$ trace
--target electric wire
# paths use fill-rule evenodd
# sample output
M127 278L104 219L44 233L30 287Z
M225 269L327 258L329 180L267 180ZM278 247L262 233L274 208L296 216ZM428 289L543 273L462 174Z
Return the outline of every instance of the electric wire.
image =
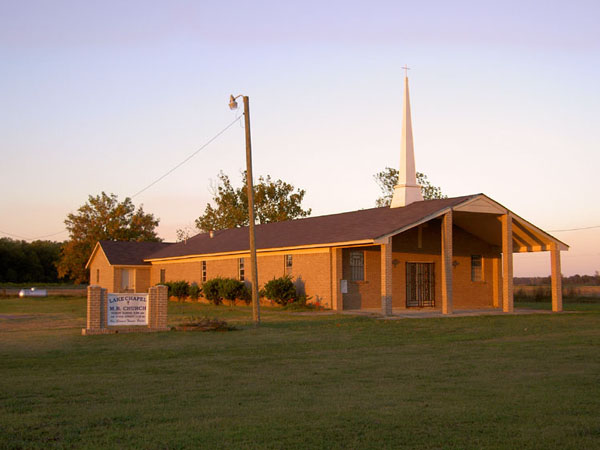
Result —
M130 197L132 199L148 189L166 177L191 159L219 137L233 125L240 120L241 116L240 116L235 119L219 132L198 149L186 158L164 174Z
M54 233L43 235L32 238L14 234L10 233L0 230L0 233L4 234L8 236L20 239L28 240L33 241L38 240L43 238L55 236L63 233L67 231L66 227L65 229L62 230Z
M240 119L244 116L242 115L238 116L230 123L195 151L168 171L134 194L130 198L132 199L139 195L165 178L186 163L213 142L230 128L237 122L241 123ZM29 240L35 240L60 234L68 230L64 229L58 232L30 238L10 233L0 230L0 233L13 237ZM577 231L600 228L600 224L595 226L583 227L567 229L553 230L548 230L548 232L566 232Z
M132 199L156 184L186 163L213 142L230 128L243 117L243 114L238 116L230 123L206 142L199 148L175 166L168 171L140 190L130 197ZM0 233L11 237L33 241L46 237L58 235L68 230L64 229L55 233L39 236L32 238L10 233L0 230Z
M600 225L595 225L597 226L592 226L576 228L569 229L553 230L548 230L548 232L564 232L575 231L586 230L591 229L600 228Z

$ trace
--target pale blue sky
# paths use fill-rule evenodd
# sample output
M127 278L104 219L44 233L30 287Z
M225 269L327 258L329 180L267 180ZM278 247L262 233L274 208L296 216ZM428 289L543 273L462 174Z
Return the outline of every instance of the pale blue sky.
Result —
M386 166L397 166L399 157L403 64L409 64L417 167L450 196L483 192L547 231L600 224L600 209L597 205L600 129L600 3L592 1L414 2L303 2L0 1L0 126L2 165L0 209L0 231L32 238L58 232L66 215L102 190L129 197L194 151L236 117L227 107L229 93L250 95L255 174L270 174L307 189L306 204L316 215L371 207L379 193L372 175ZM133 200L161 219L160 236L173 241L176 228L191 225L210 199L209 186L221 168L235 179L245 165L243 131L237 124L183 167ZM572 247L563 257L563 273L592 273L600 268L600 228L585 231L553 233ZM545 275L550 272L547 253L516 258L516 275Z

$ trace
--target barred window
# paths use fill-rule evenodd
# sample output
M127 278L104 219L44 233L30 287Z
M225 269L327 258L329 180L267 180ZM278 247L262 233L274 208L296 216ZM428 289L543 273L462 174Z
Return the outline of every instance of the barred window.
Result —
M472 255L471 258L471 279L473 282L477 282L482 281L482 259L481 255Z
M245 277L244 260L244 258L239 258L238 261L238 276L240 281L244 281Z
M285 270L286 274L290 274L291 273L293 264L293 260L292 255L288 255L285 255Z
M364 281L364 251L351 251L350 256L351 280L356 281Z
M207 281L207 265L206 261L202 261L201 266L201 280L203 283Z

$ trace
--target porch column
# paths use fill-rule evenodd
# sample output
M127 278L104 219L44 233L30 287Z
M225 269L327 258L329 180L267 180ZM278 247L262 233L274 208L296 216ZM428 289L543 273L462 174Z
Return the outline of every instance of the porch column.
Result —
M392 315L392 237L388 238L386 243L381 244L381 297L382 315L387 316Z
M560 256L560 250L557 243L552 243L550 252L551 258L551 274L552 296L552 311L559 312L563 310L562 293L561 265Z
M493 295L493 308L499 308L501 300L499 299L502 297L501 290L502 269L500 261L502 259L499 257L492 258L492 263L493 279L492 283Z
M512 227L512 218L509 212L502 216L502 245L503 261L502 259L503 273L502 281L503 287L502 291L503 299L503 312L513 312L514 307L513 290L513 250Z
M453 310L453 291L452 287L453 283L453 267L452 263L453 257L452 232L452 211L450 211L442 217L441 236L441 251L442 269L441 273L442 289L442 314L452 314Z
M336 248L332 248L331 252L331 307L336 311L343 311L343 296L341 292L340 281L342 278L342 272L343 268L342 263L342 249Z

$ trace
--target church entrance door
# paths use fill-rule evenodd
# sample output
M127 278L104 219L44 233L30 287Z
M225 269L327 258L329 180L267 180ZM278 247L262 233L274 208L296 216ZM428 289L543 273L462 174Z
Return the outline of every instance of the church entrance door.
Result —
M435 307L435 278L434 263L412 263L406 262L406 307Z

